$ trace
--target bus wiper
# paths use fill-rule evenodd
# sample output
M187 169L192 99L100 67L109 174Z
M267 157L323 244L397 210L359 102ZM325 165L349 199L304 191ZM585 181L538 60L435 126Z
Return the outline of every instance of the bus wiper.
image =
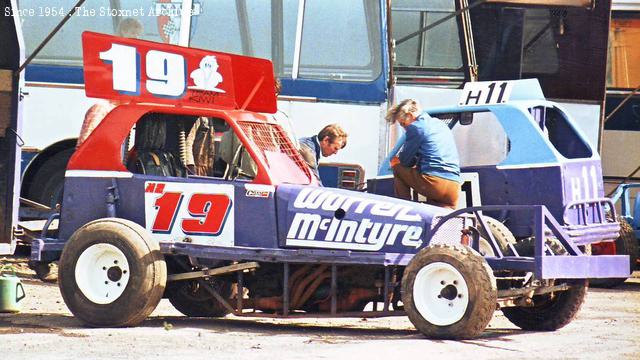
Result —
M416 31L397 40L396 41L396 46L397 46L407 41L416 36L421 34L450 19L460 15L460 14L488 1L486 0L479 0L461 9L442 18L437 21L422 28Z
M19 68L16 72L16 75L23 71L26 66L33 60L50 40L75 13L86 0L79 0L73 8L67 14L61 21L49 34L42 42L32 53Z

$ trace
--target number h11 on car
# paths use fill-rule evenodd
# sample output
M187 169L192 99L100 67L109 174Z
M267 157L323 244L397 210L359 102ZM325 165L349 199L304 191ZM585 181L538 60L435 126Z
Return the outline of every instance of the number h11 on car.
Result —
M583 254L582 245L615 238L618 227L604 218L604 198L578 196L569 205L552 197L578 191L570 176L589 181L593 165L598 177L598 159L550 168L547 179L535 179L516 159L488 169L462 169L476 175L486 205L451 210L377 194L320 187L292 142L269 114L277 111L272 64L266 60L86 32L83 36L86 95L109 99L117 104L76 151L67 166L57 236L38 239L33 243L32 260L43 262L60 260L59 282L64 301L75 316L91 326L135 326L145 319L164 296L186 316L218 317L226 315L280 317L323 316L380 316L407 315L419 331L433 338L468 338L478 336L488 324L498 303L507 317L523 329L555 330L569 322L578 310L585 292L585 278L620 276L629 259L616 256L591 257ZM507 114L503 127L538 126L513 97L519 93L518 82L492 85L499 105L474 105L469 108L479 113ZM548 180L548 198L526 203L487 194L499 174L514 169L523 186L540 186ZM510 136L512 152L526 156L526 137ZM448 110L456 123L463 122L462 107ZM531 155L552 163L554 152ZM504 223L481 214L512 220Z

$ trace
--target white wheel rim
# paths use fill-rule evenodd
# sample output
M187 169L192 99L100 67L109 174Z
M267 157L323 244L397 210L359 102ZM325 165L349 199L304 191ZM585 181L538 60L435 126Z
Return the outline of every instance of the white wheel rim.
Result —
M466 311L469 301L469 291L465 280L461 273L451 265L443 262L436 262L428 265L419 270L414 281L413 292L413 299L415 307L426 321L437 326L447 326L453 324L462 319Z
M109 304L118 299L124 291L128 283L130 276L130 271L128 262L123 252L116 247L110 244L94 244L84 250L79 257L75 267L75 274L76 284L84 296L92 302L98 304Z

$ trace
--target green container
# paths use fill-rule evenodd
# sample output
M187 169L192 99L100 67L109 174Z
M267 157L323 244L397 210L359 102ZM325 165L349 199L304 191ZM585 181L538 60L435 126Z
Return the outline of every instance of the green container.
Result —
M25 293L22 285L13 268L5 266L0 268L0 312L16 313L20 311L20 306L19 301L25 298Z

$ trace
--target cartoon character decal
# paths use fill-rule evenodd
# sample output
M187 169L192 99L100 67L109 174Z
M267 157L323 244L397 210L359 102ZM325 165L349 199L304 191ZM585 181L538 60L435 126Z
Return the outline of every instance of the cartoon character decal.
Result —
M223 79L222 75L218 72L219 66L218 62L215 56L209 55L202 58L199 64L200 67L191 72L190 76L193 80L196 86L190 86L189 89L211 91L225 93L225 90L218 88L218 84L222 83Z

